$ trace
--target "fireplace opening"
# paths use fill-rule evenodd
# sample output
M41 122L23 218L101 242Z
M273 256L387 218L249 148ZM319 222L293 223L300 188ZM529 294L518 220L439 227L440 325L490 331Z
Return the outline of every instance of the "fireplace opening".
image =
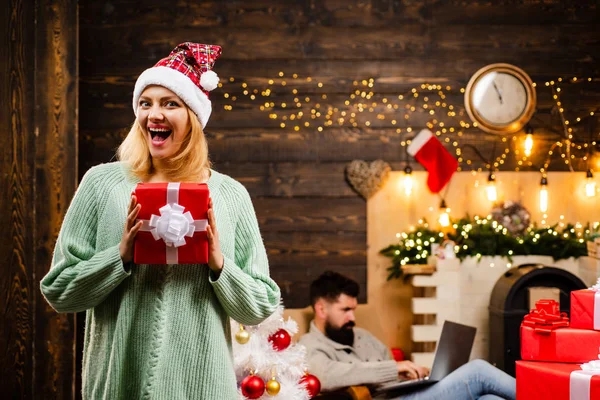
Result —
M569 313L570 305L570 291L587 288L582 280L566 270L537 264L524 264L510 269L499 278L495 285L490 298L489 311L489 362L515 377L515 361L520 360L520 325L524 317L530 310L530 296L532 288L553 288L559 302L561 312Z

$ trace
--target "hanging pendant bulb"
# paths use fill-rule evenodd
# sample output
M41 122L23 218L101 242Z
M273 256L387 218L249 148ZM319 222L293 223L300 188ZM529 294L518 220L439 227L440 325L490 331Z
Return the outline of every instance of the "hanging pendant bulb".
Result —
M529 126L527 126L526 131L526 137L524 145L524 152L525 156L529 157L533 148L534 141L533 140L533 130L534 129Z
M410 166L406 166L404 170L405 176L404 174L403 184L405 193L407 197L411 195L413 189L414 183L413 177L412 174L412 169Z
M493 202L497 201L497 190L496 185L495 176L491 170L490 173L488 177L488 182L486 187L486 191L487 197L489 201Z
M448 227L450 224L450 219L449 214L451 210L447 206L445 200L442 200L440 206L440 214L438 220L439 223L441 227Z
M548 208L548 193L547 186L548 182L546 177L542 177L541 181L540 192L540 211L544 213L547 212Z
M596 184L593 178L593 174L591 169L588 169L586 176L585 192L587 197L594 197L596 194Z

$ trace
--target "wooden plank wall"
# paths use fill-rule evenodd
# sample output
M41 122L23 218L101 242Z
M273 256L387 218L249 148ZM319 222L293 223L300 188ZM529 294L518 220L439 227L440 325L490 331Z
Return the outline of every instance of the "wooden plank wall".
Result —
M344 166L353 159L385 159L396 169L404 168L405 154L399 145L432 118L422 111L410 118L414 132L397 134L396 127L407 127L401 111L388 111L381 102L375 109L388 117L367 127L327 127L323 130L282 128L243 93L242 82L253 88L266 89L271 78L278 92L269 100L278 104L287 98L280 82L287 79L289 93L293 85L302 97L311 97L341 110L349 108L342 101L354 90L353 81L374 78L376 94L391 97L426 82L452 86L447 101L461 106L463 97L458 89L465 86L471 74L484 65L496 62L509 62L524 68L537 83L563 76L598 76L600 47L599 9L596 2L545 0L499 1L393 0L349 1L331 0L181 1L80 0L80 108L79 175L95 164L111 160L123 134L132 121L131 94L136 77L180 42L191 41L219 44L225 49L215 68L226 85L212 93L214 111L207 132L214 167L242 181L252 195L272 265L272 275L282 287L286 307L302 307L308 304L308 285L323 269L332 268L356 278L363 288L361 302L366 301L366 203L349 188L344 179ZM569 105L569 111L578 113L598 108L600 94L597 82L565 89L564 103ZM535 125L543 146L553 141L551 126L557 127L550 91L538 86L539 105ZM486 155L500 139L468 128L459 141L477 146ZM514 170L515 160L509 157L501 169ZM565 169L559 159L551 169ZM394 115L398 116L399 126L389 124ZM301 107L310 116L310 104ZM233 105L233 111L224 110L225 105ZM476 168L482 164L474 159Z
M0 168L0 209L0 255L3 259L0 290L0 389L3 398L24 399L69 399L75 396L75 340L74 315L57 314L44 300L39 289L39 281L48 271L54 245L62 219L77 184L77 3L70 0L26 1L14 0L2 3L0 15L1 44L0 53Z

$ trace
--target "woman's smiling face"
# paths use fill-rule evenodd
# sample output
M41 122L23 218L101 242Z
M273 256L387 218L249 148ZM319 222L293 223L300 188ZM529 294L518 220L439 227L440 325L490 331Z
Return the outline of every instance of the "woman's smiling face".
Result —
M137 107L137 120L145 135L150 153L153 159L159 160L171 157L178 152L185 138L189 133L190 129L190 124L188 111L186 106L182 100L174 93L165 87L153 85L147 87L141 94Z

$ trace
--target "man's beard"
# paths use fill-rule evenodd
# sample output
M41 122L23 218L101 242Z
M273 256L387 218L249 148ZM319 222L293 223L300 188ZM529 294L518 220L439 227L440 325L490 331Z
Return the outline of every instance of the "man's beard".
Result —
M326 321L325 326L325 332L327 337L332 340L343 345L353 346L354 340L354 333L353 328L356 324L352 321L349 321L340 328L333 327L330 323Z

